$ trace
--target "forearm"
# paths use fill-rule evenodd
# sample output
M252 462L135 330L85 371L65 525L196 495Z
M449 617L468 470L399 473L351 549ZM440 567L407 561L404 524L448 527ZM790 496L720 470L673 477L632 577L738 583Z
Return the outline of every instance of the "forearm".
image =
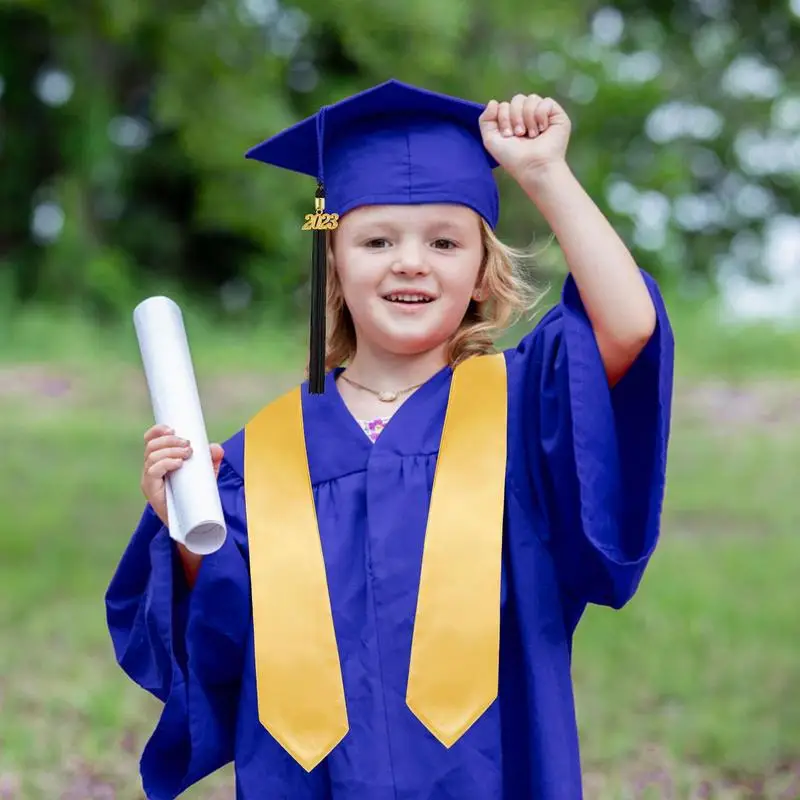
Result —
M181 565L188 585L190 589L194 586L202 562L203 556L192 553L181 543L177 543L177 548L181 561Z
M623 375L652 335L656 324L656 312L645 283L630 252L604 215L588 195L564 161L538 169L519 182L548 223L559 242L593 328L609 379L613 383Z

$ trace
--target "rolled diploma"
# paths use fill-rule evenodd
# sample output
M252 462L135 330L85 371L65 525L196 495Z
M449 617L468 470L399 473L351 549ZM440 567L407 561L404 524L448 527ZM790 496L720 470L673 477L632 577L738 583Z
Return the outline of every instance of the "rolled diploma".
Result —
M207 555L221 548L226 536L226 527L209 448L209 444L186 333L180 307L167 297L156 296L146 299L135 308L133 318L156 424L169 425L177 435L190 441L193 453L179 469L169 474L165 483L170 537L195 554Z

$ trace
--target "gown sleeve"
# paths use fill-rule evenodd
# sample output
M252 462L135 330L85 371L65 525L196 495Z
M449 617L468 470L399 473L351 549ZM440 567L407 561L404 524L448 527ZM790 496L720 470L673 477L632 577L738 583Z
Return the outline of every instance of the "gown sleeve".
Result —
M519 360L518 414L523 435L512 468L526 474L526 490L543 519L542 534L553 557L561 586L578 606L590 603L620 608L634 595L657 541L664 492L672 392L674 341L663 300L654 279L642 272L658 316L654 334L624 377L610 389L596 340L572 275L567 278L560 301L522 341L511 357Z
M224 545L215 553L204 557L193 590L188 589L174 541L148 504L106 592L107 621L117 661L129 677L164 704L158 723L143 752L140 767L145 795L152 800L172 800L193 784L233 760L235 726L246 639L250 618L250 588L246 554L243 488L241 479L223 460L218 481L228 532Z

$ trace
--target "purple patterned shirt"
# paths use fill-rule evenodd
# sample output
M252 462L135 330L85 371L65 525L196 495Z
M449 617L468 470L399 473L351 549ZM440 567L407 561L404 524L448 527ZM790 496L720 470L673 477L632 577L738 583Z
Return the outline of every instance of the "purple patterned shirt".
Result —
M371 420L357 420L365 433L370 439L374 443L390 419L389 417L384 417Z

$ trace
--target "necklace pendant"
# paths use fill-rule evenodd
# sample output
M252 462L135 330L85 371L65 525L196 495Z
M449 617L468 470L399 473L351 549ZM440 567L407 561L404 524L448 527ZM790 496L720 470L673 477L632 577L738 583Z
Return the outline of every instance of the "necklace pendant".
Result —
M377 395L378 399L383 402L387 403L394 402L398 396L398 392L388 391L380 391Z

